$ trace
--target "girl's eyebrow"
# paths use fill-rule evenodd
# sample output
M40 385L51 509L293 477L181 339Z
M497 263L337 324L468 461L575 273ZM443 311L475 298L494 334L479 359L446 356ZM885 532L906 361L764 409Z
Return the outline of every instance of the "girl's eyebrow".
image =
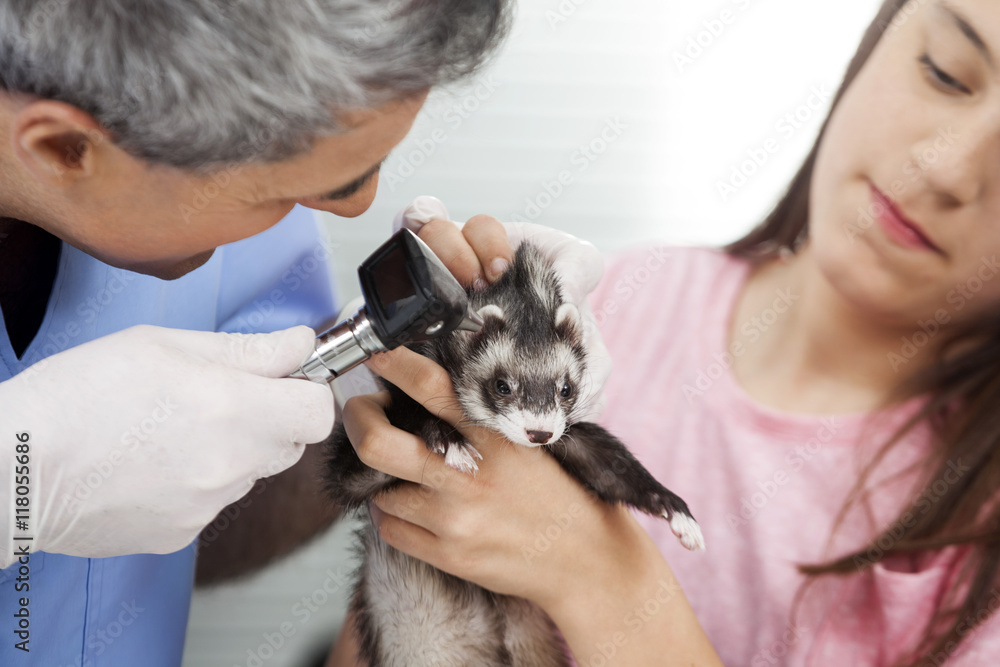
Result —
M961 13L943 0L937 7L949 15L959 29L969 40L980 53L983 57L990 69L995 69L994 63L989 49L985 42L972 26L968 20L963 17Z

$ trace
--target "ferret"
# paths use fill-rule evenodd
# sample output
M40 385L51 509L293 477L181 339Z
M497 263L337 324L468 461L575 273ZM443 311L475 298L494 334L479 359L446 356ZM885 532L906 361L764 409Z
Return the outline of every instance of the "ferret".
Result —
M454 332L436 340L410 345L449 371L456 394L470 422L493 429L512 442L527 447L541 447L554 456L563 469L606 504L623 503L651 515L667 518L673 532L687 549L704 549L702 533L683 500L657 482L616 437L596 424L579 421L586 358L579 310L564 301L556 274L538 248L524 242L518 249L511 265L498 281L483 290L469 292L470 304L485 322L480 333ZM436 569L383 543L369 519L360 532L362 556L351 604L360 645L361 660L370 667L563 667L569 664L566 651L550 618L539 608L523 599L494 593ZM385 413L392 424L418 436L451 467L472 474L478 470L476 460L483 458L455 427L440 420L392 384L382 380L392 399ZM345 509L364 508L370 499L402 481L363 465L340 423L327 443L326 482L333 498Z

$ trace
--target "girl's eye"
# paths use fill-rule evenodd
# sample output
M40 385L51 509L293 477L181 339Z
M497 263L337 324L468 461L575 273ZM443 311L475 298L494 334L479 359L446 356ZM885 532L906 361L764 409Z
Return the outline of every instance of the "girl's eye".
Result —
M569 398L572 394L572 388L568 382L561 387L560 393L561 398Z
M507 396L511 394L511 390L509 386L505 381L501 380L496 380L496 389L499 394Z
M966 86L946 72L940 69L932 60L929 55L925 53L919 58L919 62L936 84L954 90L967 94L971 94L971 92Z

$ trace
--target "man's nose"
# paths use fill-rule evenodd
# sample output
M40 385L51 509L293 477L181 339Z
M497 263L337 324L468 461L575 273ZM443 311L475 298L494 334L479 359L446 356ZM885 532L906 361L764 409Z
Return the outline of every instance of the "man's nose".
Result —
M303 206L317 210L326 211L340 217L351 218L359 216L369 209L377 193L379 175L377 171L358 191L346 198L331 200L308 200L300 202Z

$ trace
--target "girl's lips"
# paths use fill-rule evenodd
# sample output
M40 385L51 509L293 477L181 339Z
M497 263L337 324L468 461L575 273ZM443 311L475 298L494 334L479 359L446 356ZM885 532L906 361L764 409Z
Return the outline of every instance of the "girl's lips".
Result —
M888 238L897 244L906 247L927 250L943 254L942 250L929 239L924 231L915 223L904 215L888 197L872 184L870 184L873 210L877 212L876 216L881 228Z

